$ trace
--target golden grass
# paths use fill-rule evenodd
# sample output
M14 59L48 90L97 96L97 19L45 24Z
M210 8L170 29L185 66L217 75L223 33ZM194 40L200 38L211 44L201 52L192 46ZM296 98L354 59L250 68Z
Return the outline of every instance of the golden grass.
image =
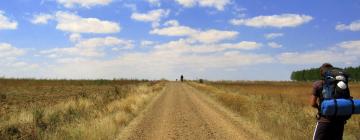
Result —
M216 83L199 84L197 83L191 83L189 84L207 93L212 97L225 106L238 113L241 117L257 127L268 133L272 139L293 140L297 140L312 139L312 137L316 121L315 117L316 113L316 109L311 108L309 104L309 100L311 93L312 83L300 82L218 82ZM349 140L356 139L360 139L360 116L355 115L347 122L344 139ZM351 84L351 89L352 95L356 98L360 99L360 84Z
M126 126L146 105L154 96L162 90L164 82L148 82L140 81L136 82L107 81L84 81L82 84L81 81L28 81L0 80L5 86L0 86L0 94L7 96L1 99L0 126L0 139L54 139L65 140L72 139L76 140L87 139L93 140L104 139L114 139L122 128Z

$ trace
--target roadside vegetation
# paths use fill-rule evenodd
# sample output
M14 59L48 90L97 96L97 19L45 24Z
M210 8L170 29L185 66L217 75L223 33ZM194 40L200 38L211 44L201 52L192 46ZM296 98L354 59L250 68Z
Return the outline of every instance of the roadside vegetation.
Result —
M150 100L162 90L164 82L159 81L155 82L142 80L42 80L20 79L0 79L0 139L44 139L75 140L88 139L92 140L107 139L115 139L117 135L133 118L137 116Z
M292 140L297 140L312 139L313 132L315 128L316 121L315 117L316 113L316 109L310 107L309 102L309 98L311 94L312 83L308 82L208 82L205 84L190 82L190 85L206 93L220 103L238 114L244 120L255 126L268 134L271 139ZM355 140L360 139L360 115L353 115L353 117L347 122L344 137L347 140ZM350 87L352 94L355 98L360 99L360 83L352 83Z

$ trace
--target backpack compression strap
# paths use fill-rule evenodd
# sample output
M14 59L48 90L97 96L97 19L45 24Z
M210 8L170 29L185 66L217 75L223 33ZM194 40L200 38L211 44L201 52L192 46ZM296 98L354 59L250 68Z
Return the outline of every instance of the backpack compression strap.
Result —
M334 116L336 116L338 111L338 106L337 101L334 97L333 101L334 100L335 109L334 114Z

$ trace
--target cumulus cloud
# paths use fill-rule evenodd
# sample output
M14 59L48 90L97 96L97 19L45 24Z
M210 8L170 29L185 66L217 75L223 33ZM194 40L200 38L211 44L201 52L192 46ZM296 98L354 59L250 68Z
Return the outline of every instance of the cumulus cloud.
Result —
M125 40L114 37L105 37L103 38L95 38L85 39L80 41L76 43L74 47L64 48L56 48L48 50L41 51L40 53L45 55L51 58L65 58L69 56L76 57L100 57L105 55L105 48L108 47L117 48L128 49L133 47L133 41L129 40Z
M97 5L107 5L113 1L111 0L56 0L57 2L58 3L63 5L64 7L69 8L74 8L76 6L84 7L86 8L90 8Z
M120 31L121 29L119 24L114 22L102 20L95 18L83 18L77 15L72 13L60 11L56 13L56 19L58 22L56 29L68 32L75 33L115 33Z
M245 19L234 19L230 20L230 23L234 25L242 25L259 28L264 27L274 27L279 28L290 27L294 27L299 26L306 23L311 21L314 18L312 17L307 15L291 14L281 14L281 15L261 16Z
M36 24L47 24L49 20L53 19L54 18L53 15L47 14L36 14L38 15L34 15L32 21L31 19L31 23Z
M136 12L132 13L131 18L138 21L147 22L151 22L153 24L153 28L154 27L158 26L161 19L168 16L170 12L170 10L158 9L154 10L152 10L146 13L140 13Z
M11 30L16 29L17 29L17 27L18 23L16 21L12 20L5 16L5 12L0 10L0 30L7 29Z
M29 68L33 69L38 67L38 65L36 64L30 64L26 62L20 61L16 62L15 62L10 65L7 66L9 66L19 68Z
M76 42L81 40L82 36L80 34L76 33L72 33L69 37L69 40L73 42Z
M1 68L0 75L4 75L7 77L16 78L20 78L29 77L33 78L34 76L33 74L40 71L39 69L39 65L37 64L33 64L28 62L13 60L0 60L0 66Z
M335 29L341 31L347 30L352 31L360 31L360 20L355 21L352 22L348 25L344 24L340 24L336 25Z
M242 53L234 50L241 50L260 46L258 43L252 42L241 42L234 44L219 44L219 46L215 45L210 46L206 45L194 45L188 44L187 40L181 39L177 41L173 41L157 46L154 51L143 55L149 55L148 59L156 59L156 61L161 61L165 68L169 67L190 67L191 69L206 68L220 68L237 66L250 65L261 63L268 63L274 60L271 57L267 55L247 53ZM208 53L205 55L200 55L203 53ZM138 60L142 57L138 56ZM235 51L227 51L229 50L233 50Z
M193 7L197 2L197 0L175 0L176 2L185 7Z
M192 35L192 38L200 42L205 43L214 43L229 39L231 39L235 38L238 34L238 32L234 31L223 31L212 29L210 30L209 30L197 33L197 34Z
M178 39L180 40L173 41L155 46L158 52L162 52L162 54L170 54L175 53L179 54L183 53L185 54L192 53L190 54L207 53L212 53L223 52L229 50L252 50L260 48L263 44L251 41L243 41L236 43L228 43L208 44L200 44L196 43L191 39Z
M262 45L256 42L247 41L243 41L236 43L228 43L210 44L212 45L194 43L191 39L180 39L174 41L166 42L161 44L150 41L143 41L143 45L150 45L154 46L145 52L129 51L111 59L99 59L92 57L84 57L77 54L70 57L58 57L55 59L58 64L49 69L53 76L65 78L112 78L116 77L135 78L143 78L158 79L162 77L167 78L173 77L179 72L193 72L202 69L214 69L223 70L223 69L267 63L272 63L274 60L271 55L251 53L250 50L258 48ZM60 55L63 52L53 52L51 54ZM88 43L92 45L97 43Z
M169 20L165 22L164 25L165 26L179 26L180 25L178 21L176 20Z
M345 49L346 54L359 55L360 57L360 40L356 40L354 41L346 41L338 44L337 46L338 46L343 49Z
M251 41L244 41L234 44L229 43L221 45L222 46L225 48L230 49L236 49L251 50L257 49L261 47L262 45L263 44Z
M268 45L269 46L272 48L281 48L284 46L275 42L269 42Z
M142 40L140 44L141 47L145 47L152 46L158 43L153 41L147 40Z
M150 31L150 34L153 34L165 36L187 36L197 33L197 30L191 28L186 26L171 26L169 27L161 28L159 29L157 28Z
M354 56L348 56L342 53L337 52L329 50L323 50L319 51L315 51L302 53L296 52L289 52L283 53L278 56L279 61L285 64L320 64L325 62L336 63L341 63L346 64L352 62L354 62L357 58Z
M282 33L269 33L264 35L266 39L270 40L273 39L284 36L284 34Z
M156 28L151 31L150 30L150 34L153 34L165 36L182 36L189 37L192 39L202 43L214 43L221 42L221 41L235 38L239 33L235 31L225 31L213 29L208 30L204 31L199 30L189 27L180 25L177 20L172 20L165 22L165 24L163 24L167 27L161 28Z
M23 49L17 48L7 43L0 43L0 66L1 72L0 70L0 75L5 75L8 77L17 77L25 75L29 76L29 71L34 70L38 68L38 64L34 64L27 62L19 60L18 58L24 56L26 53L27 52Z
M89 60L69 61L62 64L61 67L55 67L53 71L59 74L59 77L80 78L95 78L134 77L151 78L157 79L161 77L170 78L175 76L179 72L193 72L199 69L222 69L267 63L271 63L275 60L271 56L262 54L244 53L237 51L232 51L203 55L181 53L174 51L159 49L155 49L149 52L136 52L128 53L111 60ZM67 74L71 71L71 75ZM189 71L184 71L185 68Z
M353 41L348 41L342 42L336 45L336 47L326 49L322 50L318 50L305 52L299 53L301 52L290 52L282 53L279 55L277 57L280 62L287 64L320 64L326 62L336 63L347 64L357 63L357 62L360 58L360 40L355 40Z
M216 8L216 9L221 11L224 10L225 6L229 4L230 4L231 1L229 0L174 0L178 3L183 6L189 8L187 7L192 7L196 5L199 5L201 7L209 7Z
M14 47L10 44L6 43L0 43L0 58L3 59L12 59L25 54L25 51L21 49Z

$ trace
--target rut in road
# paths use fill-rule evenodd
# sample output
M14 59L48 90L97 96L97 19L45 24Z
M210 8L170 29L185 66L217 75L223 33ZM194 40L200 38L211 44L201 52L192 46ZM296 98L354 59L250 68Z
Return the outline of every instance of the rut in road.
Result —
M214 139L219 140L250 139L254 139L254 137L249 138L239 126L227 115L214 107L206 100L209 100L203 93L184 83L177 83L173 82L167 84L164 91L148 108L143 114L138 121L135 122L126 130L121 134L120 139L137 140L166 140L170 139L183 140L209 140Z

